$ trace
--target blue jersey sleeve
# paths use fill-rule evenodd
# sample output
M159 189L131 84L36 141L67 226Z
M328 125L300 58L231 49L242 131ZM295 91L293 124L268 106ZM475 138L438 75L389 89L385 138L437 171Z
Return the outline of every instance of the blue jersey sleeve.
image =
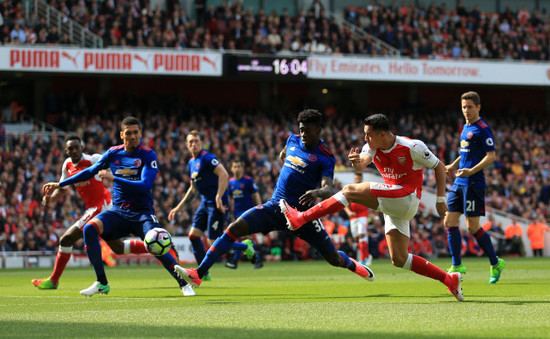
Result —
M329 178L334 178L335 158L333 157L327 157L325 162L324 160L323 164L324 164L321 175L324 176L331 177Z
M481 129L482 138L483 138L482 142L483 148L486 153L488 152L495 151L494 140L494 138L492 132L489 127L488 127Z
M125 188L129 188L134 190L143 191L149 191L152 187L154 183L158 170L157 157L154 151L149 152L144 160L143 170L142 171L140 180L134 181L115 176L114 181L119 184Z
M91 166L70 177L63 181L59 183L59 186L62 187L74 184L80 182L88 180L94 177L100 170L108 167L107 162L108 164L109 150L101 158L101 159Z

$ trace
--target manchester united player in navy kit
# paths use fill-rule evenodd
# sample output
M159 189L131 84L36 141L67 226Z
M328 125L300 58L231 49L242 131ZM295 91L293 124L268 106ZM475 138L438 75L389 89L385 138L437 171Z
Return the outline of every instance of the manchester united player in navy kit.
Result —
M178 212L191 201L198 193L202 195L201 203L194 216L189 236L197 263L201 262L206 254L202 240L202 236L206 231L209 245L213 243L215 239L221 235L226 224L228 203L228 174L225 168L219 161L215 155L203 149L202 139L198 130L192 130L187 137L187 146L193 157L189 162L189 167L191 178L191 184L184 197L169 213L168 219L173 220ZM250 261L256 257L253 244L250 240L246 242L234 242L233 248L244 252Z
M448 205L449 211L444 220L444 224L447 228L450 252L452 259L452 265L448 272L455 272L466 273L466 268L461 261L461 253L462 239L458 225L460 214L465 214L467 230L476 238L478 243L488 257L491 265L489 283L494 284L498 281L505 266L505 261L497 257L490 237L480 225L480 216L485 215L485 178L483 169L495 161L496 156L493 136L490 128L480 117L480 96L475 92L466 92L461 97L461 108L466 121L461 134L460 143L460 156L452 163L446 167L447 172L456 171L456 178L448 196Z
M140 144L142 133L140 121L133 117L126 117L121 123L121 129L120 136L123 141L122 145L112 147L94 164L71 177L58 183L48 183L44 185L44 190L47 194L58 188L88 180L97 174L102 178L114 181L113 188L113 209L101 213L86 224L83 229L84 240L88 256L98 279L88 288L79 292L83 295L90 296L97 294L109 294L110 288L104 269L98 235L107 241L124 237L132 234L143 239L147 232L156 227L161 227L154 213L151 191L158 169L156 152ZM193 296L194 292L184 279L177 276L173 271L176 261L171 253L156 257L178 282L185 296Z
M318 198L327 198L332 195L335 160L333 156L326 148L320 136L322 126L321 121L322 117L321 113L315 110L308 109L298 115L299 130L300 134L290 136L280 156L284 162L273 194L270 200L263 204L249 209L235 221L231 223L223 235L216 240L197 269L186 269L178 265L174 268L181 276L188 277L194 285L199 286L207 270L230 248L237 238L260 232L266 234L273 230L286 230L286 220L279 207L279 199L285 199L294 206L300 209L305 209ZM336 249L320 220L312 220L294 233L318 250L331 265L346 268L368 280L374 280L374 273L368 268L362 265Z

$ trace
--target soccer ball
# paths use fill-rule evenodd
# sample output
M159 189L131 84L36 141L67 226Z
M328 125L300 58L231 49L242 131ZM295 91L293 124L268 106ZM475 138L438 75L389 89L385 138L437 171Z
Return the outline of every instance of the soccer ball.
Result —
M165 254L170 250L172 242L170 234L165 229L161 228L153 228L145 234L144 243L146 248L149 253L156 256L161 256Z

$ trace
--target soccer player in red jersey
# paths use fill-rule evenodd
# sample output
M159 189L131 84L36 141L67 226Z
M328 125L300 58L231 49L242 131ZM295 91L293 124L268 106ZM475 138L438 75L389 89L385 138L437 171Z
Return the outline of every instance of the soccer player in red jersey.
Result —
M385 183L369 182L347 185L339 192L304 212L299 211L281 202L290 229L296 230L309 221L340 211L351 203L358 203L384 214L386 238L392 262L396 267L400 267L442 282L458 301L463 301L461 286L461 274L457 272L449 274L421 257L408 253L410 237L410 220L416 215L422 191L424 166L434 169L436 174L437 194L436 210L441 217L445 216L447 209L445 201L445 167L422 141L394 135L391 131L389 119L384 114L374 114L364 119L365 144L361 153L357 147L351 149L348 157L355 171L362 171L373 161L382 176Z
M73 248L73 244L79 239L83 237L82 228L99 213L110 208L112 204L110 191L104 185L103 180L97 176L89 180L75 184L76 188L79 194L84 201L86 206L86 210L83 216L62 235L59 242L59 248L53 272L51 276L45 279L33 279L32 283L40 289L56 289L60 278L71 256ZM101 156L98 154L90 155L83 153L81 139L76 135L69 135L65 140L65 150L68 157L63 164L62 169L62 173L60 182L89 167L99 160ZM147 253L146 249L142 241L136 240L130 240L122 241L118 239L107 242L116 254L139 253ZM51 194L45 195L42 202L45 207L61 198L64 190L63 188L58 188Z

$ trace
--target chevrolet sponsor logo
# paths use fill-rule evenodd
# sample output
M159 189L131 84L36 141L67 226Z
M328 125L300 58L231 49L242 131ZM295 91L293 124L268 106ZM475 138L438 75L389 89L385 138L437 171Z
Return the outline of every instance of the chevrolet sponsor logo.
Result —
M287 158L285 158L293 164L293 165L302 167L306 167L307 165L300 157L294 156L287 156Z
M469 142L464 140L461 140L460 146L464 148L468 147L469 146Z
M123 168L121 169L117 169L115 173L115 174L119 174L123 176L137 175L137 170L132 169L128 168Z

